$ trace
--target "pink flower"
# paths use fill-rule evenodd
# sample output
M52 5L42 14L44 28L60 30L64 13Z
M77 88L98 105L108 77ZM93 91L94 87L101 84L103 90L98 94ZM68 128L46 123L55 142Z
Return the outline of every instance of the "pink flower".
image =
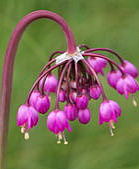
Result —
M139 75L139 73L137 69L133 64L128 61L124 60L124 62L121 66L121 67L125 73L126 73L130 75L135 78Z
M122 74L121 73L119 70L114 70L110 72L109 72L107 76L107 78L109 85L113 87L114 88L116 88L117 81L121 78Z
M43 87L43 83L44 83L44 91L49 93L54 92L56 92L58 83L58 81L54 75L51 74L47 76L45 82L43 82L44 80L46 78L42 78L41 82L40 80L40 85L39 85L41 89Z
M95 85L97 84L93 85L92 85L89 90L89 91L91 98L95 99L96 100L100 97L101 93L101 87L100 89L99 85Z
M64 132L65 129L67 129L70 133L72 130L69 123L67 119L64 111L60 110L55 110L51 112L50 112L47 119L47 125L48 129L54 133L54 134L58 134L62 132Z
M88 60L89 63L95 71L97 73L99 73L103 75L104 73L103 74L103 70L107 65L107 61L105 59L94 57L89 57Z
M77 118L78 114L78 110L76 106L73 104L67 104L66 106L65 104L64 111L68 120L73 121Z
M66 100L67 99L65 90L61 89L59 93L58 98L60 102L65 102Z
M77 96L76 99L76 105L78 109L85 109L88 105L89 100L87 96L85 95L80 95L82 96Z
M112 122L117 122L117 118L121 115L121 109L119 105L114 101L110 100L106 100L108 101L103 101L100 106L99 111L99 124L103 124L105 122L109 122L114 121Z
M137 92L139 89L139 85L137 81L131 76L130 75L126 75L126 76L120 78L117 83L116 88L119 94L120 92L121 95L125 95L126 98L128 98L129 94L131 94L132 92L132 94Z
M17 115L17 125L23 127L27 128L26 129L26 130L31 128L37 125L38 121L39 117L38 119L38 114L36 110L31 106L28 106L24 104L25 105L21 105L18 110Z
M80 109L78 113L78 118L80 123L85 124L89 123L89 122L91 119L91 113L89 109L87 108L85 109Z

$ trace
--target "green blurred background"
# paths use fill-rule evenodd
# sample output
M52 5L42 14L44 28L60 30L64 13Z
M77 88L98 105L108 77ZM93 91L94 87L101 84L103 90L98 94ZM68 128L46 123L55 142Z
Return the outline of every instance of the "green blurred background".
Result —
M16 126L16 112L19 105L23 103L27 95L27 93L39 71L46 62L52 51L66 48L65 40L60 28L56 24L49 20L41 19L29 26L24 35L20 44L15 63L14 77L11 108L10 117L10 125L6 158L7 169L139 169L139 119L138 108L133 107L131 98L127 101L123 96L119 96L114 90L109 88L106 84L106 80L103 80L104 86L109 98L113 99L119 102L123 111L123 115L116 126L115 136L111 138L106 125L99 126L97 119L98 108L100 101L89 104L92 111L92 122L88 125L81 125L77 122L72 124L73 132L69 134L67 133L69 144L67 145L57 145L55 136L46 129L45 124L45 116L40 117L39 125L30 132L31 138L27 141L25 141L20 133L20 129ZM139 57L139 2L138 0L90 0L86 1L82 0L24 0L0 0L0 65L2 68L2 58L5 52L7 43L11 33L18 21L26 14L35 10L44 9L53 11L58 13L66 19L73 30L78 44L85 43L93 47L108 47L114 49L127 59L139 67L138 57ZM139 101L138 93L136 96L137 101Z

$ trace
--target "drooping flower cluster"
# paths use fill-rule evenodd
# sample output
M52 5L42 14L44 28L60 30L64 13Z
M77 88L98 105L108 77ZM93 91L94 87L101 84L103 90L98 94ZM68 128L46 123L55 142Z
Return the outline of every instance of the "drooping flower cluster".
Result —
M17 115L17 125L21 127L21 132L25 134L25 139L28 139L29 137L28 131L33 127L37 125L39 117L39 113L44 114L46 113L46 124L47 128L57 136L57 143L61 143L62 138L64 140L64 144L68 143L66 139L64 134L65 130L72 132L70 121L78 120L82 124L87 124L90 122L92 114L88 106L89 102L93 102L101 97L102 101L99 108L99 124L108 123L110 130L111 135L113 136L114 123L117 123L118 118L121 114L121 109L119 105L114 100L109 100L104 92L102 84L99 80L98 75L104 75L104 68L109 64L111 69L109 73L108 71L107 78L108 84L116 90L119 94L124 95L127 99L130 94L136 93L139 89L139 83L134 79L138 77L138 71L136 67L131 63L122 59L118 54L110 49L106 48L99 48L89 49L87 46L87 49L83 51L81 49L86 47L86 45L81 45L77 48L77 52L72 56L63 51L59 52L63 54L63 61L57 62L58 58L62 56L61 55L54 58L51 57L49 62L42 70L30 91L27 99L26 103L20 106ZM106 51L112 53L117 56L121 63L118 64L104 55L98 53L94 53L94 51ZM51 101L51 93L55 93L56 97L55 106L53 111L49 112ZM58 67L58 76L56 77L51 71ZM65 103L64 110L60 109L59 101ZM134 99L134 104L137 105L135 101ZM56 63L56 64L52 65L50 64ZM58 52L55 52L56 55Z

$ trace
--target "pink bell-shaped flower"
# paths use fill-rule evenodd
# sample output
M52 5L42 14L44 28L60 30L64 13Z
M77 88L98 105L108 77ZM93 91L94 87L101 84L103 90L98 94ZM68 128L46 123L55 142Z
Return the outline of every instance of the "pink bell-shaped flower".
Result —
M124 95L127 99L129 95L132 94L136 93L139 89L139 85L137 81L131 76L130 75L126 75L126 76L120 78L117 83L116 88L119 94L120 93L122 95Z
M124 60L124 62L121 66L121 67L125 73L129 74L130 75L134 78L136 78L139 74L138 70L133 64L128 61Z
M95 71L97 73L99 73L103 75L104 73L103 74L103 70L107 65L107 61L105 59L101 58L93 57L89 57L88 60L89 63Z
M119 105L114 101L110 100L105 100L107 101L103 101L100 106L99 111L99 124L103 124L105 122L109 122L114 121L112 122L117 122L117 118L121 115L121 109Z
M121 78L122 75L120 71L118 70L114 70L110 72L109 72L107 76L107 80L110 86L113 86L111 87L116 88L117 81Z

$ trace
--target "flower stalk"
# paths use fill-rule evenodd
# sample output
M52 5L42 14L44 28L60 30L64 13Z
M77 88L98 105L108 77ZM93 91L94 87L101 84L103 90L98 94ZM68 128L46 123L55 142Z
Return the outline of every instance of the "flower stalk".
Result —
M29 24L30 24L34 21L43 18L50 19L54 21L61 26L62 29L65 35L67 43L67 52L72 54L73 53L76 51L76 47L74 38L72 33L71 30L66 22L62 17L55 13L49 11L43 10L38 10L27 15L18 23L11 36L11 38L8 44L8 45L4 59L3 71L2 76L2 84L0 96L0 167L3 169L4 167L4 160L5 148L7 140L8 127L9 119L9 114L10 102L12 86L13 69L16 52L19 44L19 42L23 33Z

